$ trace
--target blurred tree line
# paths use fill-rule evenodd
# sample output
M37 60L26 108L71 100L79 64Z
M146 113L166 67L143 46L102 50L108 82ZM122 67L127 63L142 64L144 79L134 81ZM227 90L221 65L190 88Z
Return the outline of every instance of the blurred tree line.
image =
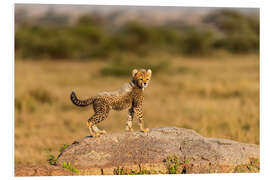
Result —
M50 10L45 15L38 19L38 23L29 23L24 19L27 19L27 14L23 11L15 13L15 51L16 57L24 58L28 58L79 59L87 59L97 57L107 58L120 53L127 53L142 56L154 54L157 52L164 52L172 54L177 54L189 56L203 55L207 56L216 50L224 50L233 53L259 53L259 18L257 17L246 15L230 9L223 9L212 12L202 19L204 27L194 26L190 26L148 25L133 21L124 24L118 27L113 27L107 22L111 19L107 19L98 14L94 15L87 14L80 16L73 24L69 23L69 17L64 15L59 15Z

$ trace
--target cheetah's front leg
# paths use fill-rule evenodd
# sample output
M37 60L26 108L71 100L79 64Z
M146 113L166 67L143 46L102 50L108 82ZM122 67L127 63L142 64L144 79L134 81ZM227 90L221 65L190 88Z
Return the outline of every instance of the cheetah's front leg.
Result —
M143 132L147 132L150 130L148 128L144 128L144 124L143 126L144 123L143 118L142 107L137 107L139 108L134 108L134 111L136 115L138 120L138 124L140 128L141 131Z

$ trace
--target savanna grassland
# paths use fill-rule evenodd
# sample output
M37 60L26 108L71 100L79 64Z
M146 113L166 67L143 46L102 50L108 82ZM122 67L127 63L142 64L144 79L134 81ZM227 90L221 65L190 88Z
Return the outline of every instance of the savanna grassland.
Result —
M115 90L130 80L130 72L132 68L152 68L153 74L149 87L145 90L144 113L146 127L153 128L168 126L174 126L193 129L204 136L211 137L225 138L243 142L259 144L259 55L229 55L206 58L175 56L164 56L160 55L145 59L124 57L127 61L122 61L116 58L106 61L94 60L90 61L48 60L37 61L16 59L15 64L15 164L48 164L47 159L50 154L57 156L63 144L71 144L74 140L89 135L86 123L88 119L93 113L92 107L78 107L73 105L69 98L71 91L75 89L79 98L83 99L96 94L98 92ZM107 120L100 123L99 127L110 133L115 132L124 132L127 115L127 111L116 112L112 110ZM134 127L138 130L135 120Z

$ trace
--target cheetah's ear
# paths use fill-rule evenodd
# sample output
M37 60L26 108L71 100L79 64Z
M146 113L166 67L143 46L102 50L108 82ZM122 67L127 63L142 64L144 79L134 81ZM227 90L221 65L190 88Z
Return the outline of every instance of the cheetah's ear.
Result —
M150 78L152 74L152 73L151 69L149 69L147 70L147 74Z
M134 77L138 71L137 69L133 69L132 72L132 77Z

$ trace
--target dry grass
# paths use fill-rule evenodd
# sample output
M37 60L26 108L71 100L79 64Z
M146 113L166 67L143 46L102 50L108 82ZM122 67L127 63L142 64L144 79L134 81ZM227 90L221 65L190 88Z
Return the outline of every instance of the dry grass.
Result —
M177 57L172 58L172 65L171 70L157 74L153 73L151 84L145 91L144 113L146 126L152 128L167 126L174 126L194 129L203 136L225 138L251 143L259 144L259 56L227 56L223 58L202 59ZM91 107L82 108L74 106L69 99L70 92L75 88L79 98L85 98L102 91L117 90L121 84L129 81L129 77L120 77L102 76L99 71L107 64L101 61L83 62L57 61L43 61L37 62L16 60L15 65L15 164L47 164L46 160L49 154L57 155L61 146L65 144L70 144L76 139L88 135L88 130L86 126L86 122L93 112ZM108 119L98 125L110 132L124 132L127 111L117 112L112 111Z

